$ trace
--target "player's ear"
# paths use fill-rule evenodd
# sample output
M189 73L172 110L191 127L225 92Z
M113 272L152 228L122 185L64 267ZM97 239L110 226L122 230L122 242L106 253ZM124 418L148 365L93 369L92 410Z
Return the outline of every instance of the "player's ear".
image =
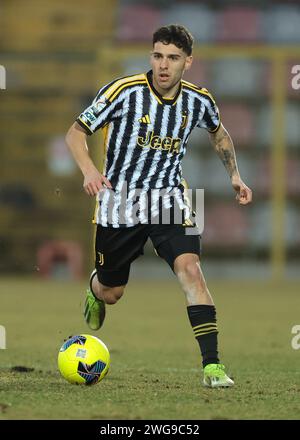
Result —
M188 56L185 61L185 71L189 70L191 67L193 60L193 56L191 55L192 56Z

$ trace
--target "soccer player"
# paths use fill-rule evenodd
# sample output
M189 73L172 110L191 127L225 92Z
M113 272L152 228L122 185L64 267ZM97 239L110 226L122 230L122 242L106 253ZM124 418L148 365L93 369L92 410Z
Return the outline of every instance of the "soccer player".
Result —
M183 80L183 73L192 66L193 37L187 29L179 25L162 26L153 35L153 49L151 53L151 68L149 72L116 79L102 87L89 107L81 113L67 133L66 141L84 177L83 187L89 196L96 196L97 200L94 220L96 224L95 255L95 267L90 278L90 287L87 291L84 314L87 323L92 330L97 330L102 326L105 316L105 304L114 304L121 298L128 281L131 263L142 253L146 240L150 238L158 255L167 262L177 277L186 299L188 317L201 351L204 376L203 385L210 387L230 387L235 383L227 375L218 357L218 332L215 307L200 266L200 235L185 194L185 183L182 175L181 162L186 150L189 135L195 127L207 129L213 147L224 164L239 203L245 205L252 201L252 193L242 180L239 173L233 144L230 136L220 121L218 108L211 94L205 89ZM104 169L100 172L91 159L88 151L87 138L100 128L104 131L105 154ZM170 214L167 224L161 219L168 210ZM179 222L174 220L177 210L183 215Z

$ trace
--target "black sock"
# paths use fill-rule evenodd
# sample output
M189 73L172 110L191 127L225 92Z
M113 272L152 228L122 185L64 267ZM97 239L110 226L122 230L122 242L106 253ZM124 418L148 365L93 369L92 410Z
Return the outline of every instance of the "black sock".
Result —
M211 305L193 305L187 307L188 314L190 322L194 332L195 337L198 341L202 356L202 362L203 368L207 365L211 363L219 363L218 353L217 349L218 343L217 337L218 333L216 321L216 313L215 306Z

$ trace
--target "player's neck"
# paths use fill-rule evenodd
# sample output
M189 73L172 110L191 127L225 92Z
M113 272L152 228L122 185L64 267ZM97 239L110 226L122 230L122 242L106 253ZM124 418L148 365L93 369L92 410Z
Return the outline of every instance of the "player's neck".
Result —
M169 99L173 99L176 95L180 87L181 81L179 81L172 87L168 89L164 89L160 87L159 86L156 82L154 78L153 79L153 86L158 93L164 98Z

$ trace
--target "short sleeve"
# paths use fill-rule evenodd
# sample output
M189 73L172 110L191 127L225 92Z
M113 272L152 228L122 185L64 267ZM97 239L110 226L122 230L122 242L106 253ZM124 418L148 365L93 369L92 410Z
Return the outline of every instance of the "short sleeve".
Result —
M207 130L212 133L218 130L221 122L220 119L220 115L218 107L214 99L210 93L205 89L201 89L201 93L202 111L197 126L201 128L205 128Z
M76 120L79 125L83 128L89 136L109 122L113 111L114 106L104 95L103 90L106 88L102 88L97 94L90 106L89 106L80 114Z

